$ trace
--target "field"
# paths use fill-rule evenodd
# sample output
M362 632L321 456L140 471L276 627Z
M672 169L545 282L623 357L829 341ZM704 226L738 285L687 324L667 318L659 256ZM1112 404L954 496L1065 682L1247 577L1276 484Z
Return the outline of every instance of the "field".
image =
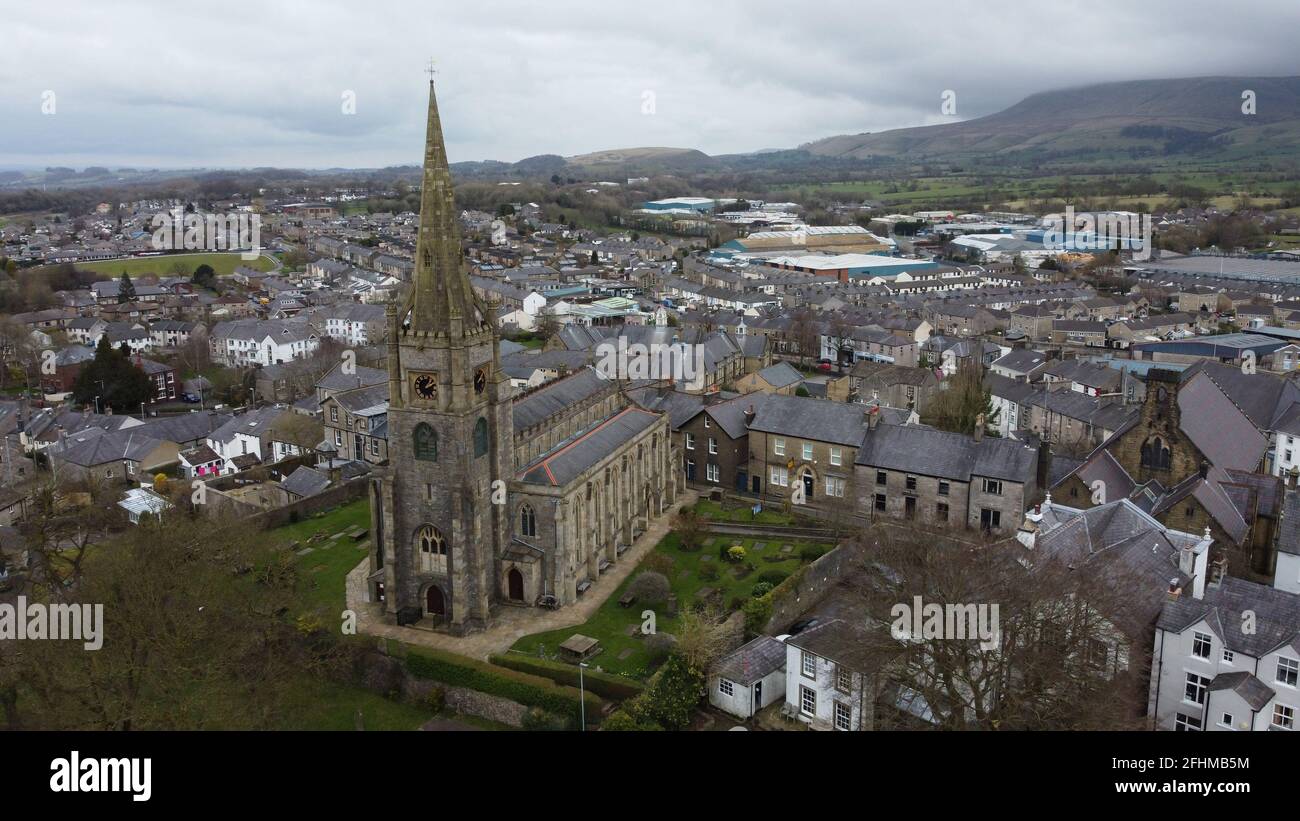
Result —
M670 532L585 624L523 637L511 648L513 652L554 658L559 645L575 633L598 639L604 649L589 662L596 669L644 680L653 672L651 656L640 631L647 605L637 602L624 609L618 602L640 572L659 568L667 577L682 610L703 600L696 594L708 587L717 592L711 598L728 609L734 599L749 599L754 587L765 574L790 576L805 562L801 554L806 547L815 547L819 552L829 549L829 545L812 545L802 541L764 538L755 539L726 536L706 537L706 545L697 552L682 551L677 534ZM746 549L746 565L738 565L720 559L719 549L741 544ZM680 618L667 616L660 605L656 617L656 631L672 634L680 623ZM793 548L788 552L782 552L787 543Z
M152 257L138 257L126 259L97 261L77 264L78 268L116 277L125 271L131 278L151 274L162 276L173 274L173 268L178 264L183 265L187 275L193 273L194 269L203 264L209 264L219 276L230 275L236 267L242 266L265 272L273 270L278 264L264 255L250 261L242 259L238 252L225 253L174 254Z

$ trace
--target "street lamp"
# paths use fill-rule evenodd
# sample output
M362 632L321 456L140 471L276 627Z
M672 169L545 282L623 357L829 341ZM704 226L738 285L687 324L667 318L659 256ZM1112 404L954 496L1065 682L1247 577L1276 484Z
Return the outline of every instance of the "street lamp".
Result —
M589 666L585 663L579 661L580 695L580 713L581 721L580 723L581 731L585 731L585 693L583 671Z

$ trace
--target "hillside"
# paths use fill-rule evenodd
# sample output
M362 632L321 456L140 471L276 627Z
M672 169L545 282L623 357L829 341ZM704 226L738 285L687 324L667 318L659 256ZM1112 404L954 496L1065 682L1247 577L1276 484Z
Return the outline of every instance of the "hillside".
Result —
M998 113L967 121L865 134L828 137L801 147L815 155L858 159L881 158L949 160L977 156L1083 160L1090 155L1154 156L1184 154L1221 154L1228 158L1282 154L1295 156L1300 148L1300 77L1274 78L1237 78L1215 77L1109 83L1038 93ZM1242 113L1242 90L1256 91L1257 113L1251 117Z

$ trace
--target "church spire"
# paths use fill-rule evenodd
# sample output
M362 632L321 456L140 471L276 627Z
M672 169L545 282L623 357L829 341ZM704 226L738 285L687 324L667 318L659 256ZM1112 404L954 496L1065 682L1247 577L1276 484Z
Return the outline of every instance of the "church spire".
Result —
M420 218L413 283L409 332L424 335L445 335L452 340L491 331L492 320L483 304L474 294L464 267L453 197L453 188L446 153L432 75L429 86L428 114Z

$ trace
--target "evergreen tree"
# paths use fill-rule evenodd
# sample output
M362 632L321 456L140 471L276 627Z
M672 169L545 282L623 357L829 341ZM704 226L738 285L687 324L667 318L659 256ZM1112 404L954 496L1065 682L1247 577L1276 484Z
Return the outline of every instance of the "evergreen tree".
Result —
M151 397L151 383L144 371L132 362L125 349L113 350L106 333L100 339L94 360L83 366L73 386L74 401L80 405L93 405L98 397L101 409L106 407L118 412L129 412L137 409Z
M118 303L124 303L131 302L136 299L136 294L132 280L124 270L119 280L119 284Z

